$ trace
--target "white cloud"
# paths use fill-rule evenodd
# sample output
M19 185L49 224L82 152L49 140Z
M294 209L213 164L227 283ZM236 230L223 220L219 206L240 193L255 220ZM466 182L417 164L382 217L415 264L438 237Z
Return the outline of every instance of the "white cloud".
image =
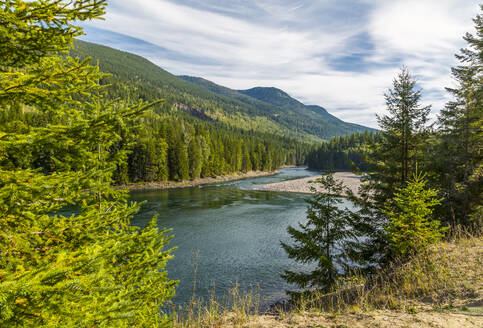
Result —
M429 92L424 99L425 103L433 103L440 109L445 100L444 87L451 84L450 66L455 63L453 55L464 43L460 37L472 28L471 18L478 12L477 2L456 0L353 0L354 4L365 9L356 20L353 12L338 13L341 17L329 17L336 6L327 1L307 3L302 1L249 1L246 12L235 15L228 5L225 11L220 11L219 3L196 8L163 0L116 0L116 4L109 9L104 22L92 22L94 26L147 41L177 53L200 59L187 61L187 57L169 58L154 54L140 53L172 73L200 76L234 89L242 89L257 86L277 86L306 103L321 105L343 120L376 127L375 113L384 113L384 91L389 88L401 62L405 63L419 80L419 84ZM329 58L348 56L358 47L351 43L354 37L361 34L367 35L372 46L370 57L365 58L367 68L352 72L342 71L331 66ZM345 5L344 10L350 10L351 6ZM242 6L237 2L235 8Z

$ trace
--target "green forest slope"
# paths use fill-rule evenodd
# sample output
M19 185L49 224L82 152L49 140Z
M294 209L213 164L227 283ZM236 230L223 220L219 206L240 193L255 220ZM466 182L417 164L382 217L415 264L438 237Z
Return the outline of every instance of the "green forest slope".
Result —
M185 80L194 83L220 95L228 97L243 103L245 106L254 107L266 117L277 122L281 125L324 139L328 139L334 136L344 135L374 130L360 125L345 122L328 113L323 107L317 106L308 106L303 104L290 96L282 90L271 87L257 87L246 90L233 90L219 85L199 77L183 76L179 77Z
M147 101L151 101L161 98L166 98L166 102L162 107L167 111L172 111L174 106L177 110L186 111L199 119L214 121L245 130L252 130L263 133L275 134L298 139L305 142L316 142L335 136L367 131L371 129L358 125L344 122L329 114L321 107L306 106L292 98L282 91L274 88L256 88L239 92L215 84L204 79L191 77L177 77L164 70L142 57L103 46L82 41L76 41L75 46L70 54L81 58L92 57L94 62L98 62L102 72L113 74L108 82L113 85L109 88L109 93L114 97L136 99L140 98ZM286 95L278 98L277 95Z

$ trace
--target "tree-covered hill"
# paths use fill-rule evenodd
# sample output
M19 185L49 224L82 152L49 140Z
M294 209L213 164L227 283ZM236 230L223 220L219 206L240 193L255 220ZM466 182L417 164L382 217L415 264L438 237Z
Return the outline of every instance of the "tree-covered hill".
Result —
M304 105L286 95L286 101L276 100L273 96L258 100L254 94L247 95L200 78L178 77L164 70L142 57L100 45L77 40L69 55L83 59L91 56L93 64L97 63L101 71L111 75L101 79L100 84L105 86L105 92L108 99L120 99L128 103L142 100L148 102L165 99L142 116L129 132L119 132L125 137L116 147L129 152L127 163L116 170L115 181L119 183L174 180L178 181L250 171L272 171L283 165L303 164L312 146L332 137L370 129L364 127L346 123L330 115L322 107L312 108Z
M82 41L76 41L75 46L70 54L81 58L92 57L94 62L98 62L101 70L113 76L103 83L110 83L109 92L113 97L119 97L123 99L140 99L151 101L161 98L168 100L162 105L165 112L185 111L198 118L217 122L240 129L272 134L299 139L305 142L317 142L334 136L366 131L368 128L344 122L323 111L315 111L288 96L288 101L284 103L263 99L259 100L256 94L244 94L215 84L211 82L200 78L186 77L177 77L164 70L142 57L103 46Z
M122 140L113 147L113 151L120 149L129 151L127 161L116 170L114 178L117 183L173 180L178 181L253 171L272 171L283 165L303 164L312 142L321 141L318 137L291 129L267 118L257 107L247 105L228 97L218 95L200 86L180 79L141 57L107 47L77 40L70 54L75 57L86 58L91 56L93 64L97 63L101 71L111 75L101 79L100 83L105 86L104 95L107 100L118 99L128 103L141 100L152 102L161 99L165 100L144 113L133 126L129 126L126 131L119 131Z
M334 136L345 135L353 133L360 133L374 130L360 125L345 122L328 113L323 107L312 105L308 106L303 104L290 96L282 90L271 87L257 87L246 90L234 90L221 86L202 78L187 76L179 76L185 80L197 84L215 93L231 98L258 109L268 118L288 127L324 139L329 139Z

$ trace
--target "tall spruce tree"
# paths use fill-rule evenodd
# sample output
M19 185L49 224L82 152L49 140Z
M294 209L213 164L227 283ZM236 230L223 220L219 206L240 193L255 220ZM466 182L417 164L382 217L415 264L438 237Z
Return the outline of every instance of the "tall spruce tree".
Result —
M30 1L8 0L0 3L0 109L3 119L0 125L0 327L151 327L169 325L169 318L160 312L160 306L174 295L175 282L169 280L164 267L171 254L164 248L169 240L164 231L158 232L154 218L144 230L131 226L130 219L140 206L126 201L127 193L111 188L113 173L117 165L125 160L126 152L109 152L111 146L120 140L119 133L130 119L143 111L146 106L138 105L129 108L120 103L109 103L103 100L98 82L103 75L86 61L58 55L69 49L74 37L82 34L82 29L71 23L102 17L106 4L105 0L79 0L75 1L49 0ZM18 120L15 113L37 117L36 124L26 124ZM64 214L69 207L72 214Z
M422 144L423 145L430 106L420 107L421 90L415 90L416 81L412 77L408 69L403 67L397 77L393 82L393 87L387 91L385 95L387 114L382 116L377 116L378 124L381 130L380 140L377 144L377 150L374 152L377 157L373 164L377 165L376 171L378 175L378 179L388 187L388 191L405 184L410 177L416 165L421 159Z
M453 95L454 100L449 102L439 115L439 130L441 134L439 151L435 153L434 163L439 174L440 179L438 183L443 190L444 199L441 214L452 225L460 224L471 225L478 229L483 227L482 189L483 179L483 127L483 17L480 13L474 20L476 31L475 35L468 33L464 36L464 40L468 43L468 47L461 50L456 56L461 64L456 67L452 68L452 75L457 84L456 88L446 88ZM482 4L479 10L483 10Z
M328 292L334 288L339 277L345 273L349 272L350 262L346 262L346 243L349 239L354 237L351 220L350 210L339 208L342 201L340 197L344 192L344 188L341 182L336 181L333 174L328 174L315 181L321 188L321 192L312 187L315 194L312 199L308 200L307 222L305 224L299 223L300 230L290 226L286 229L296 243L292 245L281 242L282 246L290 258L302 263L316 263L316 268L310 272L296 272L288 270L281 276L288 282L297 284L302 289L309 287Z
M368 166L367 181L361 186L359 195L352 195L348 197L356 204L358 209L354 216L354 229L361 238L356 242L349 242L350 258L359 264L362 270L370 271L391 258L391 250L385 229L389 224L389 218L384 211L387 201L392 199L397 189L404 187L419 163L423 161L422 154L427 136L426 124L430 106L420 106L421 90L415 90L416 82L412 77L407 68L403 67L393 82L393 86L385 95L388 115L378 116L378 121L381 131L378 135L377 142L370 144L369 150L364 159Z

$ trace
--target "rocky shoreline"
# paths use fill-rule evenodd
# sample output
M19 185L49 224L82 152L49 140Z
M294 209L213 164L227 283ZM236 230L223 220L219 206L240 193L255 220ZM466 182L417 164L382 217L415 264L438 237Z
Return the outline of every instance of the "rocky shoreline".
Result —
M211 177L201 178L193 180L179 182L171 181L147 182L141 182L115 186L116 189L141 190L159 190L168 189L185 188L194 187L202 185L213 184L224 182L234 181L239 180L256 177L269 176L274 175L279 173L278 169L277 171L265 172L267 171L252 171L245 173L241 173L222 176Z
M261 187L260 190L283 192L306 193L314 193L311 189L312 186L316 188L317 191L322 191L321 187L316 185L313 181L322 176L313 176L311 177L284 181L275 183L267 184ZM347 187L355 193L357 193L360 185L361 185L361 176L355 174L351 172L336 172L334 175L335 179L343 182L346 187Z

